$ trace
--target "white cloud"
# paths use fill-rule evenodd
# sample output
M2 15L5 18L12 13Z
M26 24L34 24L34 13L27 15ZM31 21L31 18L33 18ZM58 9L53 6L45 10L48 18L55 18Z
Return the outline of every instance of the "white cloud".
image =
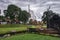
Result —
M46 2L45 5L49 5L56 4L60 4L60 2L58 1L48 1L50 2Z

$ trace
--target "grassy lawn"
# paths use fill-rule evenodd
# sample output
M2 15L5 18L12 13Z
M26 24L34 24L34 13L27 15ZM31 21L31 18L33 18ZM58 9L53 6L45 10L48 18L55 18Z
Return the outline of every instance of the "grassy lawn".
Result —
M5 25L0 25L0 34L6 33L14 30L15 31L21 31L26 30L28 26L27 25L17 24L3 24Z
M27 29L27 27L36 28L37 26L31 25L33 26L30 26L22 24L0 24L0 34L1 34L13 31L22 31ZM46 26L47 25L43 26L46 27ZM38 26L38 28L39 27L41 26Z
M56 37L47 36L35 34L21 34L19 35L20 34L9 37L5 38L0 38L0 40L60 40L60 38Z
M54 37L43 35L34 34L30 34L26 33L27 34L19 34L15 35L5 38L0 38L0 40L60 40L60 38L56 37ZM1 34L9 32L13 30L18 31L22 31L27 29L28 25L16 24L3 24L5 25L0 25L0 34ZM33 26L31 27L35 28L35 26ZM30 26L29 25L29 27L30 27Z
M26 27L28 25L20 24L0 24L0 28L9 28L20 27Z

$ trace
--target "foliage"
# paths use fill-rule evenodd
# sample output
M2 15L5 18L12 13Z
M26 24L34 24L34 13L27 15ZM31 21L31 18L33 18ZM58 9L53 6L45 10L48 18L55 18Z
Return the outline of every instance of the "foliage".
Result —
M5 16L0 16L0 19L3 19L4 17Z
M22 23L26 23L28 20L30 16L30 15L27 11L23 10L25 11L20 10L22 9L17 6L12 4L10 6L9 4L7 10L4 10L5 15L6 19L8 17L12 20L16 20L14 19L24 22Z
M50 20L50 27L55 29L56 30L60 32L60 16L57 14L55 14Z
M0 16L0 20L2 21L6 21L4 19L5 17L4 16Z
M24 9L24 12L23 10L19 16L20 18L19 17L20 21L22 21L24 23L26 23L28 20L30 16L30 14L26 11Z
M54 13L51 11L45 11L42 17L43 22L47 22L47 28L52 28L60 32L60 23L59 20L60 22L60 18L59 14L55 13Z
M48 20L54 15L56 14L52 12L54 11L48 10L50 11L46 11L43 13L42 20L44 23L48 21L46 20Z

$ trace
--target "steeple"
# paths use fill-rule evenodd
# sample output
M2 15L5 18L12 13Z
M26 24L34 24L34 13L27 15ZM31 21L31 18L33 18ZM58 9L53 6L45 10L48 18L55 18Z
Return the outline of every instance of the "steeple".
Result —
M48 6L47 11L49 11L51 7L51 5L49 5L49 8Z
M30 9L31 4L30 6L30 0L28 0L28 11L31 15L30 19L32 19L36 20L36 17L33 10Z
M28 11L30 14L30 4L28 4Z

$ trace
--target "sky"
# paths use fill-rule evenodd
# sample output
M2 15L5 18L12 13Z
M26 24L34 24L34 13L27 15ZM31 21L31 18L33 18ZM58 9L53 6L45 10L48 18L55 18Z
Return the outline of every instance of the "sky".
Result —
M2 11L1 15L3 15L3 10L7 9L8 5L12 4L16 5L22 9L23 10L28 10L28 4L30 4L30 10L34 11L33 12L32 14L31 12L32 18L36 18L37 20L41 20L41 18L43 14L44 10L45 12L49 6L51 6L50 10L54 11L52 12L60 13L60 0L28 0L30 1L26 0L0 0L0 10L2 10L1 13Z

